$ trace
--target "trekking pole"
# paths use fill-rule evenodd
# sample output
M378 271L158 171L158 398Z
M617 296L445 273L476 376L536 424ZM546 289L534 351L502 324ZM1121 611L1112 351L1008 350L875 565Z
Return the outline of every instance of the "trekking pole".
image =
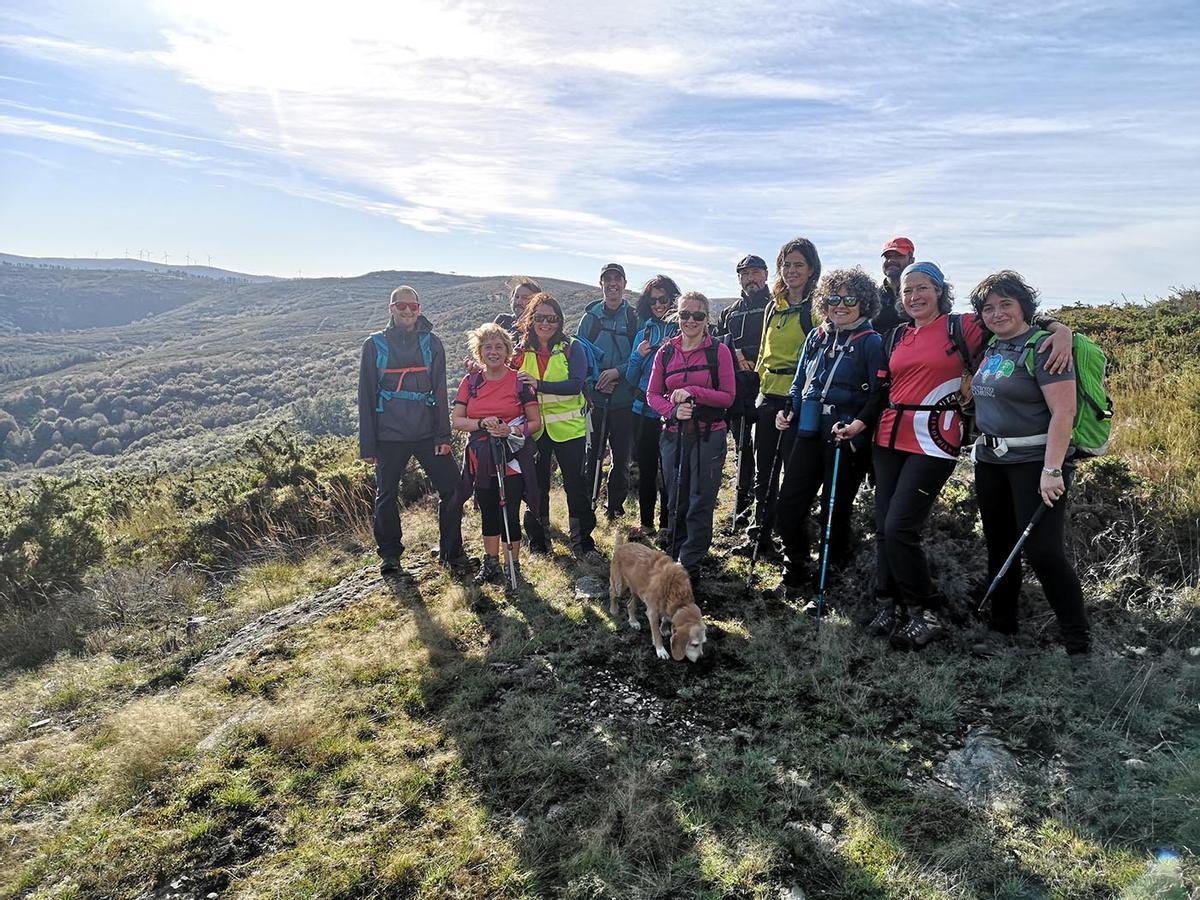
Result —
M1021 534L1012 550L992 581L978 607L977 613L981 615L991 596L1015 560L1027 538L1048 508L1044 503L1039 503L1029 522Z
M836 491L842 447L842 443L838 441L835 449L829 500L829 507L824 534L821 569L819 581L819 590L816 609L816 631L819 633L824 603L830 540L836 500Z
M594 513L598 502L602 478L602 460L604 455L607 438L609 403L607 399L602 406L601 418L594 462L593 481L591 496L591 508Z
M783 462L782 445L786 430L779 430L776 443L765 507L757 536L752 551L746 583L747 591L752 586L754 569L764 538L769 541L773 523L778 487L778 481Z
M507 516L506 503L506 490L505 486L506 464L503 439L492 437L492 451L496 467L500 510L504 535L506 561L512 587L514 591L518 588L512 548L511 530Z
M674 511L671 522L669 547L673 558L675 557L676 541L680 516L682 477L684 469L684 422L674 417L677 427L677 442L676 479L673 491L673 507ZM694 409L694 402L689 398L688 402L693 403Z

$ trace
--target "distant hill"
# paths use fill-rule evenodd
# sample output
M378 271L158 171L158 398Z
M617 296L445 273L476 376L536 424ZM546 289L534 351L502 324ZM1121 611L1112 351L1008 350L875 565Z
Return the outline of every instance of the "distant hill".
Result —
M229 280L251 283L281 280L275 276L255 275L228 270L210 266L157 264L151 261L136 260L129 258L51 258L27 257L4 253L0 253L0 264L41 268L59 268L85 270L105 270L150 272L222 280Z
M385 322L387 296L398 284L409 283L420 291L426 313L447 345L452 391L461 375L465 331L507 309L508 278L383 271L356 277L255 282L222 281L156 272L97 270L0 265L0 470L127 464L142 468L189 465L223 457L251 431L284 418L301 419L308 430L347 433L355 426L351 414L361 342ZM541 279L574 321L598 288L554 279Z

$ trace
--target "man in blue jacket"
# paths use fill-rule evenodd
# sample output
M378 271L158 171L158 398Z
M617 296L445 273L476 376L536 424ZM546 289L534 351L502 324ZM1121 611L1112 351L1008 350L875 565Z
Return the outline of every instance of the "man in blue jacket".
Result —
M626 276L623 267L616 263L608 263L601 270L600 282L602 297L587 306L575 333L599 347L601 373L597 380L590 414L592 439L588 462L589 476L594 479L597 465L601 463L606 448L600 446L602 431L611 450L611 464L607 484L607 515L610 522L621 516L629 487L628 474L632 433L632 409L634 390L625 377L626 366L633 348L637 325L636 313L625 299Z
M388 328L371 335L362 345L358 390L360 456L375 468L376 480L373 525L383 575L398 574L404 549L398 505L399 482L410 459L415 456L439 494L439 561L457 568L469 563L464 557L461 529L462 510L452 502L460 477L452 455L444 347L421 312L420 300L414 287L402 286L390 293Z

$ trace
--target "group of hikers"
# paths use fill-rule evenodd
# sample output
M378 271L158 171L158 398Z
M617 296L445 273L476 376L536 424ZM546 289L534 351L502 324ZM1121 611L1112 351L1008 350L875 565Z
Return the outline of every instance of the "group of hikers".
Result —
M1065 502L1077 454L1103 450L1076 435L1084 383L1076 374L1077 338L1065 324L1037 316L1037 291L1011 269L985 277L969 295L973 313L953 314L954 290L935 263L917 260L912 240L897 236L883 246L881 287L860 266L823 273L816 247L807 238L790 239L778 252L772 277L765 259L750 253L736 264L742 295L717 317L706 296L657 274L630 304L623 266L609 262L600 271L601 297L588 304L571 335L559 301L530 277L513 280L510 311L469 332L467 370L450 405L446 382L446 354L411 286L391 292L388 326L363 343L359 383L360 453L376 470L374 530L384 575L399 572L403 545L397 501L401 474L414 455L439 494L439 560L457 571L474 564L463 552L462 509L472 495L481 513L484 556L475 580L519 586L522 531L532 553L550 553L549 508L552 471L557 460L567 506L571 552L583 562L604 562L593 540L600 495L610 524L622 518L636 459L638 521L628 538L654 541L685 568L699 592L730 440L736 457L734 527L745 534L736 553L782 560L785 575L775 595L797 601L847 564L854 553L851 510L864 478L874 483L877 610L865 627L900 649L919 649L946 634L943 607L922 544L926 523L961 451L969 447L986 546L992 643L1001 647L1017 633L1021 545L1055 612L1067 653L1087 654L1090 634L1080 583L1064 549ZM461 465L451 455L451 428L468 435ZM815 549L809 513L819 494L822 540ZM1112 408L1097 407L1095 416L1105 433Z

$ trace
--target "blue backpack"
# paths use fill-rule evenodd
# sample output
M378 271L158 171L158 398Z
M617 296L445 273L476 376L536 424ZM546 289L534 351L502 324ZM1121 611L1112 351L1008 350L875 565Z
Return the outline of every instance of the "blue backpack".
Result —
M424 331L419 334L419 345L423 361L422 366L393 369L388 367L389 353L389 344L383 331L372 334L371 338L376 348L376 365L378 377L378 398L376 413L383 413L385 400L397 399L418 402L432 408L437 405L432 389L420 392L403 389L404 375L420 372L428 373L432 382L431 332ZM393 391L384 389L384 375L398 374L397 390Z
M589 398L602 371L601 361L603 357L603 352L597 345L590 340L579 335L575 335L569 339L574 343L578 343L583 349L587 363L586 388L585 392Z

